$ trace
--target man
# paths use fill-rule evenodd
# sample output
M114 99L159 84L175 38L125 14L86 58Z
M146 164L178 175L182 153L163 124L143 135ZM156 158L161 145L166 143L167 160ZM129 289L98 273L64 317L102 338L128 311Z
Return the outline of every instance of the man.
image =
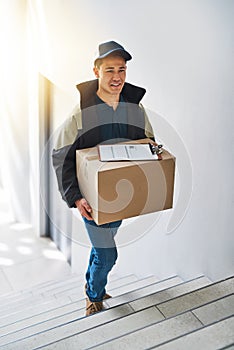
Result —
M86 277L87 282L85 286L86 298L86 315L90 315L103 309L103 300L109 297L105 290L108 275L117 260L117 251L114 238L122 221L114 222L98 226L92 219L92 209L80 191L76 173L75 153L76 149L92 147L105 142L109 143L127 140L141 139L147 137L153 138L152 129L146 114L140 102L145 93L145 89L126 83L126 64L132 57L120 44L110 41L99 45L99 56L95 59L93 71L97 79L82 83L77 86L80 93L80 107L76 107L72 115L65 123L59 134L56 147L53 151L53 163L56 173L60 192L69 207L77 207L83 218L92 246Z

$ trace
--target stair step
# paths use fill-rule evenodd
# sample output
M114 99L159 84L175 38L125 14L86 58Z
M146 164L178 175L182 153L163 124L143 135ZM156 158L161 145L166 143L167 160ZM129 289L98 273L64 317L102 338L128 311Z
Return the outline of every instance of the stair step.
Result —
M77 310L65 315L49 319L50 320L35 323L30 326L26 322L24 325L25 328L18 329L14 329L14 325L11 325L11 329L8 328L9 333L4 336L0 337L0 347L4 346L2 345L10 343L14 341L19 341L19 349L26 349L32 346L30 338L27 341L27 337L32 337L36 334L36 342L37 346L45 343L45 334L47 335L47 339L58 340L61 334L73 334L78 331L83 332L90 328L98 326L100 322L102 323L114 321L114 320L127 315L134 313L129 305L125 304L112 309L107 310L91 317L84 317L85 312L84 309ZM0 329L1 331L6 332L7 328L5 329ZM17 345L14 342L14 349ZM99 316L97 321L96 316ZM62 328L60 329L60 325Z
M182 297L185 301L188 296L189 298L187 301L186 306L183 311L186 310L190 310L176 315L170 313L167 315L163 314L168 320L177 318L181 315L187 315L194 316L200 324L200 325L197 329L204 327L203 320L204 316L208 309L213 311L213 317L206 318L206 322L210 324L226 318L233 314L233 303L230 310L229 308L233 300L233 295L226 296L224 294L233 293L233 279L228 279L204 288L200 290L189 293ZM174 334L174 330L169 331L170 338L161 339L154 335L153 334L152 329L147 330L148 336L152 338L148 341L146 336L147 343L138 342L138 334L135 332L122 337L116 336L117 339L111 340L105 344L95 347L95 349L123 349L128 344L127 348L142 349L151 348L151 347L168 341L179 336ZM217 301L193 310L194 306L194 301L196 299L196 304L206 303L208 299L203 296L209 295L209 291L213 298L224 297L224 298ZM73 340L69 340L66 344L70 349L73 349ZM155 305L159 311L161 311L160 306L167 303ZM153 327L156 332L159 327L156 323ZM179 299L178 297L167 302L175 302ZM144 337L144 332L140 331L142 337ZM60 349L61 342L58 342L59 346L56 347ZM190 332L184 332L180 335L184 335ZM218 293L214 293L214 288L215 287ZM161 322L164 323L167 325L166 321ZM181 308L178 312L182 312ZM195 348L200 350L200 347ZM195 299L194 298L194 294L196 294ZM183 302L181 299L181 305ZM174 349L172 346L170 349ZM221 314L218 312L221 311Z
M30 298L34 296L42 295L43 293L44 292L53 288L54 289L59 288L61 285L66 284L73 283L73 281L80 281L80 277L76 276L74 276L69 278L65 278L65 280L55 281L45 282L31 288L28 288L23 291L17 292L13 292L9 295L2 298L2 295L0 305L1 309L5 306L12 304L13 305L14 303L17 304L24 301L25 300L29 303L28 297L29 298Z
M184 336L163 345L155 347L152 349L165 350L188 350L186 349L195 350L200 349L211 350L224 348L229 350L234 349L234 331L234 317L232 317L219 322L203 328L197 331ZM119 346L118 349L122 349Z
M131 291L122 295L117 296L114 298L106 300L105 303L108 307L111 307L123 304L123 303L127 303L132 301L149 295L153 293L183 283L182 279L177 276L174 276L163 281L157 282L145 287L140 288L137 290Z
M43 282L40 283L33 286L28 287L22 290L16 291L12 291L6 294L2 295L1 296L1 300L0 304L5 304L5 301L6 303L8 299L10 300L22 295L26 294L30 294L30 295L34 293L45 287L56 284L57 283L62 283L76 278L80 278L80 276L76 274L72 274L64 276L62 280L60 279L51 280Z
M79 350L93 348L98 349L146 349L156 344L155 340L158 342L169 340L173 337L176 337L182 335L200 328L201 324L192 313L183 314L173 318L159 322L164 317L157 313L157 309L153 307L146 310L140 311L132 315L130 315L113 323L109 323L94 329L62 340L56 343L45 346L44 349L50 350L54 349L59 350L65 349L74 350L79 348ZM3 346L2 350L5 350Z
M65 296L66 295L66 291L69 291L74 290L78 288L83 288L85 283L84 277L81 278L66 284L64 283L58 286L51 286L42 292L44 296L52 296L50 295L56 296L63 295L63 292Z
M84 279L84 277L82 276L74 276L74 277L67 280L63 280L55 282L50 285L35 289L33 292L33 295L41 294L46 295L51 295L57 293L57 292L66 288L71 288L79 283L83 283Z
M55 296L59 296L63 294L72 294L72 291L76 292L76 290L82 289L82 291L84 290L85 280L84 276L80 276L80 277L73 280L67 282L65 281L60 282L57 286L53 285L48 288L47 288L40 292L42 292L44 296L55 295ZM110 282L110 283L114 283L117 280L119 280L118 276L114 275L113 275L109 278ZM134 275L130 275L126 277L125 276L126 280L131 278L131 281L136 281L137 279L138 278Z
M198 319L205 325L207 325L221 320L230 316L234 315L234 296L233 294L231 295L223 298L217 301L208 304L208 305L196 309L192 311Z
M65 349L64 344L70 350L75 349L75 346L79 345L79 349L86 349L91 347L95 347L95 349L145 349L172 339L203 327L203 323L195 316L198 309L203 316L208 307L215 309L217 305L220 301L199 308L165 320L162 314L158 314L153 321L154 325L149 325L149 329L143 327L147 327L147 321L149 322L151 318L147 318L147 313L154 308L154 307L141 311L117 321L99 327L81 334L79 334L57 342L45 347L47 349ZM231 302L230 296L222 300L223 305L225 305L224 310L222 310L222 317L225 318L233 311L227 310ZM140 324L138 320L143 318L145 316L144 325L141 330ZM187 322L191 325L196 327L194 328L188 329L187 324L183 324ZM181 332L175 334L175 329L178 325L179 327L176 331ZM229 345L230 341L221 345L224 346ZM193 349L201 349L206 348L201 346ZM210 319L210 322L216 322L216 319ZM233 333L229 332L229 338L231 334L233 342ZM135 332L131 334L132 330L135 326ZM121 336L121 332L125 332L126 335ZM161 327L159 320L163 320ZM188 349L186 346L180 349ZM173 346L168 349L174 350ZM143 342L141 342L141 338L144 338ZM146 329L146 334L145 336L144 329ZM185 343L188 347L189 342ZM138 332L140 332L140 338L138 333ZM142 318L143 312L145 313ZM182 325L184 329L180 326ZM103 344L99 346L98 344Z
M224 297L233 293L234 293L234 277L208 286L192 292L185 295L180 296L176 298L162 303L158 305L158 309L168 318L189 310L194 308Z
M109 285L108 291L112 296L113 297L127 293L131 292L138 289L148 285L150 285L160 281L155 277L151 277L145 278L141 280L134 280L128 283L121 285L120 284L118 280L116 284L114 289L111 283ZM78 294L75 295L71 294L69 296L72 301L77 301L78 299Z
M29 295L25 297L26 298L16 300L13 302L2 305L1 306L1 314L0 318L4 316L4 315L8 315L12 313L14 313L18 310L21 310L27 307L33 303L36 305L40 303L45 301L45 299L42 295L36 296Z
M137 281L133 283L119 287L118 285L115 289L111 289L111 293L112 297L115 297L119 295L134 291L135 290L139 289L148 285L151 285L159 282L159 279L154 276L150 276L150 277L145 278Z
M34 315L58 308L58 307L66 305L70 303L70 299L66 297L62 297L64 298L58 299L52 298L54 299L45 300L43 304L38 305L34 305L32 304L24 310L20 311L7 315L7 314L0 317L0 327L25 319Z
M177 286L172 286L172 287L168 289L167 294L163 291L152 294L152 292L147 294L151 294L150 295L146 295L147 296L143 298L141 297L145 295L132 295L132 300L134 301L128 300L130 302L130 306L136 311L161 303L193 291L194 290L201 288L210 284L211 284L211 281L205 277L201 277L190 281L178 284ZM108 304L113 302L114 301L108 300ZM121 300L121 296L117 299ZM138 296L138 300L136 297Z
M25 298L33 296L31 291L22 291L18 292L13 292L9 295L1 296L0 305L1 308L3 306L1 305L11 304L9 303L14 302L19 300L19 301Z
M30 318L27 317L26 319L23 317L24 313L22 315L23 320L19 320L19 316L17 313L17 321L13 323L7 324L1 328L1 333L6 335L8 334L15 333L12 337L19 336L19 333L16 334L16 332L21 330L27 327L27 334L33 334L33 332L39 329L44 330L48 329L51 325L56 326L63 324L67 322L71 322L80 318L84 316L85 312L84 307L85 307L84 294L84 289L82 285L81 296L81 300L77 302L67 305L59 307L48 312L43 312ZM123 285L124 287L126 282L134 281L137 279L135 275L132 275L122 278L117 281L112 281L109 283L110 287L110 291L114 285L114 287ZM151 277L141 280L137 281L137 286L143 285L154 282L156 278L151 276ZM34 327L32 326L38 323L41 323L39 327ZM134 284L130 283L126 285L131 286ZM2 343L0 337L0 346ZM35 308L31 311L35 312ZM6 319L9 320L9 317Z
M141 289L134 290L107 300L105 304L111 308L90 317L84 317L84 298L74 303L63 304L48 310L44 309L39 315L32 316L0 328L0 334L6 334L0 337L0 344L1 350L13 349L17 350L29 350L41 348L48 349L59 349L80 350L89 348L102 349L144 349L159 346L168 346L174 342L181 341L185 338L192 336L192 342L197 343L193 339L194 335L214 325L226 321L233 313L233 305L234 277L212 284L207 278L202 277L186 282L175 276L166 280L145 286L149 283L154 282L155 278L149 277L129 284ZM63 296L54 301L65 300ZM52 300L46 304L51 307ZM182 347L177 349L186 349L186 345ZM232 343L226 344L220 346L228 346Z
M108 291L111 290L111 292L115 289L123 286L128 285L131 283L137 282L138 280L138 278L134 275L130 275L128 276L119 278L114 281L110 281L107 286Z
M122 288L130 286L138 281L137 277L134 275L130 275L116 280L110 281L108 284L108 290L109 292L110 290L112 295L112 290L114 290L117 288ZM84 294L84 289L85 281L81 286L77 286L71 289L67 289L55 294L56 297L65 296L65 295L70 297L71 301L78 301L80 298L82 292L82 297Z
M67 303L78 301L84 299L84 280L81 284L79 281L79 287L75 289L77 293L70 298L69 295L69 290L68 292L57 296L52 294L48 293L48 295L30 296L17 301L2 307L1 306L0 326L2 323L2 318L7 316L8 320L10 315L15 314L22 312L22 317L24 320L24 314L26 309L32 309L32 305L36 305L36 308L33 307L33 313L34 315L36 310L40 310L40 306L45 303L52 302L52 303L56 300L67 298ZM134 275L130 275L119 279L117 283L121 286L126 284L125 283L129 284L130 281L137 281L137 277ZM110 287L116 284L115 280L109 283ZM41 310L44 310L43 306ZM16 315L18 321L18 314L17 316ZM82 304L83 306L83 301Z
M29 337L25 339L26 334L22 333L18 333L23 339L18 341L18 344L14 343L14 349L19 343L19 348L15 349L29 349L33 346L37 347L42 346L51 342L55 342L64 337L71 336L79 332L83 332L87 329L91 327L96 327L104 323L108 322L113 321L112 316L115 320L124 316L122 313L122 307L127 306L127 313L125 309L125 315L134 313L132 309L129 305L125 304L95 315L91 317L80 319L74 322L62 325L60 322L61 327L53 328L57 325L54 323L50 323L51 330L46 322L42 326L44 331L42 331L42 328L38 329L39 334L35 334L35 328L31 330L32 336L29 336L30 330L27 330L27 334ZM168 280L157 283L157 288L159 289L168 286ZM181 279L175 277L170 279L171 283L173 282L177 284L181 283ZM163 317L153 306L154 314L158 314L158 318ZM79 306L83 307L83 316L85 312L84 309L84 301L82 301L82 305ZM15 333L13 337L17 337L17 333ZM146 316L147 311L143 312ZM53 320L57 322L61 320ZM31 343L35 341L35 344ZM2 345L5 343L1 343Z
M64 312L68 313L77 310L79 317L84 315L85 298L84 297L84 285L81 286L75 297L73 298L77 300L73 302L68 296L62 296L56 299L56 298L52 296L41 299L41 303L34 303L32 299L28 300L21 305L19 304L10 314L10 309L5 310L5 314L1 311L0 322L0 327L4 326L11 329L13 324L13 329L17 329L17 323L22 324L28 323L30 326L34 321L34 317L42 321L43 317L47 317L43 320L47 321L50 317L57 317L63 315ZM118 279L118 285L121 286L137 280L137 278L134 274ZM114 280L109 283L111 289L113 283L114 288L116 285L116 281Z
M63 306L59 306L56 308L46 311L40 313L35 315L20 319L15 322L12 322L1 327L0 326L0 331L3 337L4 336L15 332L15 338L18 339L18 333L16 332L23 330L27 328L27 334L33 334L33 329L31 332L31 327L38 326L36 325L41 324L42 328L45 329L43 325L50 321L55 325L58 324L62 324L65 322L71 321L75 318L80 318L84 316L84 310L81 306L81 302L76 302L68 304ZM84 308L84 301L82 301L82 305ZM69 321L68 319L69 316ZM13 341L13 336L12 339Z
M153 333L152 329L146 330L147 336L144 332L144 329L140 330L140 336L145 337L145 341L141 342L139 335L136 331L132 334L127 334L123 336L116 335L111 338L116 338L116 339L108 341L103 340L101 345L97 347L98 341L95 346L95 349L124 349L128 348L141 349L152 348L152 347L163 343L177 337L174 333L174 329L170 330L169 333L170 338L161 339L157 337L156 331L160 332L163 331L157 323L153 326L154 331ZM208 309L213 311L213 316L208 319L206 318L207 325L218 324L217 321L222 322L224 321L233 314L233 294L224 298L194 310L185 312L181 316L186 315L195 316L200 325L197 329L200 329L204 327L203 320L204 316ZM193 343L192 349L196 350L199 349L208 349L210 348L203 345L213 344L210 349L219 348L214 346L215 343L212 343L212 331L208 339L205 339L205 333L203 336L202 342L200 346L196 345L196 340L194 334L191 338ZM190 335L186 335L189 339L185 341L184 345L182 348L184 336L178 342L177 348L173 345L177 345L177 341L170 342L165 349L176 350L190 349L189 343ZM231 328L231 324L229 324L227 332L223 334L220 346L226 346L232 344L234 340L233 328ZM73 348L73 339L66 341L66 346L72 350ZM162 322L161 323L167 326L167 321L178 318L180 315L176 315ZM58 342L56 345L56 349L61 349L62 342ZM181 336L196 330L195 329L188 332L182 332ZM190 308L193 309L193 303L191 303ZM77 336L77 342L81 339ZM218 342L220 336L216 336ZM229 318L229 322L233 323ZM221 326L220 332L222 332L222 328ZM228 309L231 305L231 310ZM201 318L197 317L201 315ZM152 338L149 341L148 338ZM197 332L199 335L200 331ZM207 287L203 289L210 288ZM138 339L140 343L139 345Z
M31 309L38 310L44 309L43 305L46 304L46 305L51 303L60 305L60 300L62 300L62 305L64 305L64 300L66 300L66 303L71 303L71 302L70 298L66 296L59 298L59 299L53 296L46 297L42 296L32 297L32 296L27 299L21 300L17 303L13 303L1 308L0 325L2 324L2 320L7 317L13 317L19 313L23 315L26 311Z

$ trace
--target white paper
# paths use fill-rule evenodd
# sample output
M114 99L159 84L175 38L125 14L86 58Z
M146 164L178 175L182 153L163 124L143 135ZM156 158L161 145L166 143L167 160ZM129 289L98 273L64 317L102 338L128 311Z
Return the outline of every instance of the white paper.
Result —
M145 160L157 160L158 156L157 155L152 153L149 144L117 144L113 145L100 145L98 146L100 159L102 161L129 161L134 160L138 161Z

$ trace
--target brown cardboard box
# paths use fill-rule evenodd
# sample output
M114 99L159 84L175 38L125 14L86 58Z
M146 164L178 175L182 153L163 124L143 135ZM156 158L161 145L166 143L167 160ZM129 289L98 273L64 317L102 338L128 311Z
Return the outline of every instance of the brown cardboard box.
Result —
M164 149L161 160L141 161L103 162L99 161L97 147L76 151L77 171L77 176L80 188L83 195L92 207L92 216L94 220L98 225L118 220L172 208L173 202L175 163L175 157ZM130 142L145 143L150 142L149 138Z

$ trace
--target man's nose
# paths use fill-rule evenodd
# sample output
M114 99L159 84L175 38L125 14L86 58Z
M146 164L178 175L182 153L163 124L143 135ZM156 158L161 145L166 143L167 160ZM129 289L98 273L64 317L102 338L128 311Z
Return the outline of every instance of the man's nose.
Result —
M120 81L120 76L118 72L115 72L113 75L113 79L118 81L119 79Z

